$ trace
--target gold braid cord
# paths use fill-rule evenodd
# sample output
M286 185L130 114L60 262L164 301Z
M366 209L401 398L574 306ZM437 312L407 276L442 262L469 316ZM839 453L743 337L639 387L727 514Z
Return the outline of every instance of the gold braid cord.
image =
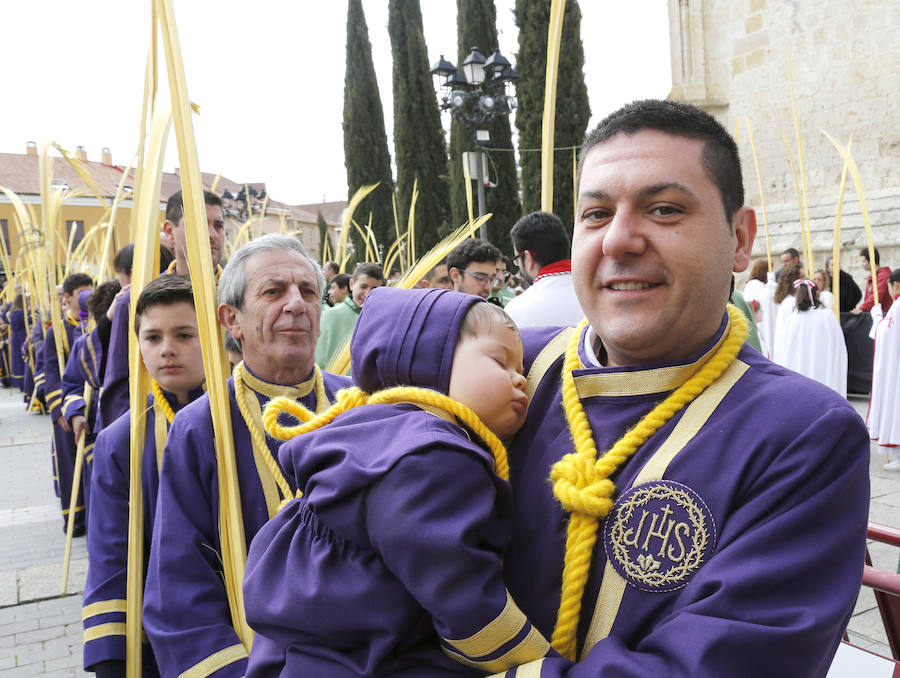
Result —
M563 370L563 403L575 450L553 465L550 476L555 496L571 515L568 527L561 596L557 622L551 644L562 655L574 661L576 653L576 636L583 594L589 572L600 520L606 517L614 503L615 485L608 478L659 429L674 415L698 396L730 366L743 344L747 333L747 323L742 313L730 304L727 309L730 321L727 337L713 356L682 385L644 417L599 459L589 422L577 392L572 372L581 367L577 351L587 321L583 321L572 336L566 352Z
M233 381L238 408L247 426L253 445L262 452L268 452L261 455L277 484L282 497L282 505L293 498L290 486L276 460L269 450L264 433L257 426L246 402L247 392L243 379L243 363L239 363L234 369ZM317 388L323 377L317 368L315 374ZM279 398L276 400L287 400L301 407L304 407L287 398Z
M338 392L333 406L319 415L314 415L306 408L288 398L280 397L270 401L264 410L263 421L269 435L284 440L312 431L328 424L340 414L358 406L369 404L390 404L407 403L437 407L451 413L472 430L485 442L493 456L496 474L504 480L509 480L509 468L505 448L499 439L468 406L439 392L424 388L400 386L380 391L369 395L357 387L351 387ZM305 423L290 427L279 424L278 418L284 412Z
M167 421L170 425L174 418L174 412L164 395L160 385L157 380L153 379L151 381L151 391L155 401L165 415Z

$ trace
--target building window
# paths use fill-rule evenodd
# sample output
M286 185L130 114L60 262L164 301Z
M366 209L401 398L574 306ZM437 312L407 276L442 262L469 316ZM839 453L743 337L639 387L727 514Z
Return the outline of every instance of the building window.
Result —
M66 227L67 247L69 239L72 239L71 249L74 251L84 238L84 222L81 220L66 220ZM74 238L71 237L74 229Z

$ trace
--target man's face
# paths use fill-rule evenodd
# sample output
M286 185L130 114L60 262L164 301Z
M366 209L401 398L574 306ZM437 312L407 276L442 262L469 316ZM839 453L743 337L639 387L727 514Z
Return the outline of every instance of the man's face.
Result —
M235 338L241 342L244 360L254 373L263 378L277 383L288 384L298 383L308 377L313 367L316 343L320 332L321 298L314 270L308 261L297 252L280 250L270 250L257 253L244 262L244 274L247 284L245 289L243 311L224 305L219 307L220 318Z
M332 266L326 265L323 269L323 274L326 282L330 283L333 278L339 273Z
M591 149L585 161L581 178L572 250L573 281L580 304L605 347L610 365L635 365L678 360L698 352L713 335L721 322L729 291L731 272L746 269L756 228L754 213L743 207L733 217L734 230L729 228L719 191L707 175L702 160L703 142L645 129L631 136L619 134Z
M224 250L225 232L224 216L221 207L214 205L205 205L207 219L209 244L214 268L219 265ZM174 242L176 259L181 263L188 263L184 216L175 224L167 220L164 224L164 230Z
M204 379L201 345L194 306L185 301L171 304L149 306L141 316L138 337L138 342L142 357L149 373L166 390L175 394L180 402L187 402L188 393L202 384Z
M426 288L453 289L453 284L450 278L446 264L439 264L433 268L432 276L430 280L423 278L421 286Z
M382 286L382 282L376 278L361 273L356 279L350 279L350 292L354 302L357 306L362 307L366 298L373 288Z
M860 256L860 262L862 267L866 272L870 272L871 268L871 266L869 260L865 257L864 256Z
M786 270L792 266L799 263L799 258L793 256L789 253L785 252L780 256L782 264L784 270Z
M496 261L475 262L473 261L468 263L464 271L456 268L451 268L449 273L453 283L453 289L460 292L480 296L485 299L489 296L496 270Z
M332 281L329 286L329 297L332 303L335 304L343 303L349 294L349 289L340 287L336 282Z

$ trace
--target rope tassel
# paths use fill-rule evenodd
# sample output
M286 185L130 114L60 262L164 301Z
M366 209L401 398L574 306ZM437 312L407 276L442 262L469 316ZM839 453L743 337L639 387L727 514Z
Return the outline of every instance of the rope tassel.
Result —
M565 357L562 379L563 404L576 452L566 455L552 467L550 477L555 495L565 510L571 513L567 534L560 606L551 645L561 654L574 662L576 654L576 636L583 595L589 572L599 524L610 512L614 504L615 484L608 478L670 419L714 382L731 364L743 345L747 332L747 324L742 312L728 304L729 325L726 338L713 356L682 385L644 417L599 459L592 432L574 382L573 371L581 367L577 351L587 320L583 321L572 335Z

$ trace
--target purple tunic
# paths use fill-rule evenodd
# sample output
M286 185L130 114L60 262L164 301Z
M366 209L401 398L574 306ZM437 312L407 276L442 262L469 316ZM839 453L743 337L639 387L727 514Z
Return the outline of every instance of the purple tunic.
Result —
M93 450L96 438L95 423L98 385L92 370L92 356L88 348L89 335L83 335L77 338L71 349L62 378L63 396L63 415L71 425L74 416L84 416L87 408L87 423L90 432L86 435L82 473L82 489L84 497L85 515L89 515L90 505L90 485L93 457ZM86 383L90 384L94 390L91 397L90 406L86 408L84 393Z
M829 389L773 364L745 345L732 369L708 390L724 383L709 411L690 405L662 427L612 478L617 487L616 504L599 529L577 635L579 664L557 657L529 666L529 676L706 677L765 676L769 678L825 675L857 598L864 556L868 502L868 442L862 421L848 402ZM548 479L552 464L574 449L561 404L560 357L549 369L532 399L526 424L509 453L515 507L512 543L504 564L508 587L541 632L550 635L557 618L568 515L554 497ZM639 368L592 367L581 346L582 367L574 375L601 454L672 390L671 372L690 371L700 355L682 363ZM554 332L524 331L527 368ZM604 579L606 601L619 583L621 599L610 614L595 611ZM740 375L730 384L727 374Z
M476 675L516 663L503 658L510 652L529 658L541 657L550 648L511 600L501 576L501 560L508 540L511 500L509 485L494 473L492 455L450 415L431 413L411 404L361 406L344 413L327 426L292 439L278 453L289 480L303 491L260 530L250 549L244 583L246 614L256 633L247 676L327 676L335 678L362 676L419 676ZM399 290L379 288L369 294L350 345L354 381L368 393L401 383L446 392L462 319L479 298L443 290Z
M9 326L9 353L11 385L19 389L23 388L24 368L24 362L22 354L22 350L26 337L25 317L23 309L12 309L6 315Z
M99 395L98 430L113 422L129 409L129 386L128 343L131 330L129 321L130 289L115 300L115 309L110 331L109 341L106 352L102 357L105 366L104 371L103 387Z
M221 573L218 478L208 394L179 411L170 429L160 479L144 602L144 625L163 676L177 676L210 657L221 667L214 676L244 676L247 661L232 623ZM261 482L254 461L249 431L237 407L232 380L228 380L237 472L246 541L248 545L269 516ZM246 391L254 394L262 407L275 394L284 394L286 387L267 383L254 377L244 368ZM330 402L338 389L350 384L347 378L323 373L325 392ZM314 389L298 400L311 410L316 408ZM268 448L275 458L281 442L267 437Z
M63 415L63 401L62 378L60 372L53 327L47 331L42 350L44 389L47 406L53 426L53 446L52 459L54 472L55 490L60 499L65 530L71 497L76 451L76 447L73 434L62 429L57 422L58 418ZM72 323L67 317L62 323L67 333L68 345L71 348L83 330L83 325ZM79 488L76 509L75 528L80 532L84 527L84 502L81 488Z
M130 411L126 413L98 434L94 450L94 472L92 476L91 511L88 518L88 540L89 566L84 595L83 619L84 633L84 666L87 671L100 662L109 661L124 662L126 657L125 615L128 532L130 461ZM153 397L149 395L142 463L142 497L144 508L144 563L148 561L158 485L158 464ZM150 645L145 644L142 650L143 676L148 678L159 675ZM181 408L174 396L164 391L169 404L176 412ZM188 394L191 401L204 394L201 388Z

